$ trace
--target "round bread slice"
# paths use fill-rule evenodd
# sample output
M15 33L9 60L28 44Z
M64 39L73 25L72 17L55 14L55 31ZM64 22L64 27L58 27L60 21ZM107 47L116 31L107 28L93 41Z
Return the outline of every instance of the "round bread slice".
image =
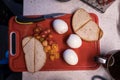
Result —
M77 31L75 33L79 35L83 40L88 41L95 41L99 40L100 33L98 32L100 32L100 28L99 27L95 22L91 20L92 21L90 21L87 23Z
M26 44L23 48L24 53L25 55L25 59L27 70L30 72L34 72L38 71L45 65L46 59L46 53L45 53L42 45L40 41L39 41L33 37L29 40L27 39L30 39L26 37L26 40L24 38L22 42L22 43L26 43ZM26 41L27 40L28 42L23 42Z
M74 32L81 28L81 27L89 21L92 20L92 19L88 12L85 10L81 8L79 9L73 14L72 21L72 25Z

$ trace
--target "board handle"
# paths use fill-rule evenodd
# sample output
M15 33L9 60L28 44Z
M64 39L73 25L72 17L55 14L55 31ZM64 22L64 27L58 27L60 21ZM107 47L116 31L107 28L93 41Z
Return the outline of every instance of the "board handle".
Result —
M11 32L10 35L10 54L11 56L15 56L16 54L16 42L17 44L16 32Z

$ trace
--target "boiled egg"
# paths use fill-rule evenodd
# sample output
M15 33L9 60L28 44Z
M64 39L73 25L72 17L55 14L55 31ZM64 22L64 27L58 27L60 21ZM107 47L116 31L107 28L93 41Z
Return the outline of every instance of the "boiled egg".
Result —
M69 47L72 48L78 48L82 45L82 41L80 37L76 34L70 34L70 35L67 40L66 42Z
M64 20L60 19L57 19L53 21L53 27L55 31L59 34L63 34L67 32L68 30L68 26L66 22Z
M75 51L71 49L66 49L63 53L63 57L66 63L68 63L70 65L76 65L78 62L78 57Z

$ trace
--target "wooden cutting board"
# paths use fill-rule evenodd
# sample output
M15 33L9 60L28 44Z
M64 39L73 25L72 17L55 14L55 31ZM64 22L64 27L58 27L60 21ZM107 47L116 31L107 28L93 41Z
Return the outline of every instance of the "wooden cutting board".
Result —
M71 23L72 17L72 15L71 14L67 14L65 15L57 18L51 19L47 19L43 21L39 22L35 22L34 24L19 24L15 22L15 17L12 17L9 22L9 54L10 52L9 59L9 65L12 71L18 72L27 71L26 65L25 62L24 55L22 47L22 40L24 37L33 35L33 30L38 24L44 30L50 28L52 30L52 34L54 39L54 41L56 41L59 47L60 58L56 60L52 61L48 58L48 54L47 56L47 60L44 66L41 70L42 71L57 71L62 70L60 71L69 70L93 70L98 68L99 66L99 64L94 61L94 57L100 54L100 48L99 41L90 42L82 41L83 43L81 47L76 49L74 49L78 56L79 60L78 64L74 66L71 66L66 63L63 59L62 55L64 50L68 49L69 48L65 42L68 36L72 33L74 33L72 29ZM52 25L53 20L55 20L56 19L61 19L65 21L68 25L69 28L67 33L60 35L62 34L58 34L53 30ZM14 47L15 49L15 53L13 56L11 50L12 50L11 45L11 34L14 33L15 33L16 37L15 42L16 43ZM98 24L98 18L96 14L90 13L91 16L94 21Z

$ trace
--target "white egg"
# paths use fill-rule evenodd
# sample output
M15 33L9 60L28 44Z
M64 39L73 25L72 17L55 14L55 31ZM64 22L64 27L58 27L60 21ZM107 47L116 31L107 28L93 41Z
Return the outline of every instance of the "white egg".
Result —
M80 37L78 35L74 34L70 34L70 35L67 40L66 42L69 47L74 48L78 48L82 45L82 41Z
M68 49L63 52L63 57L67 64L68 63L70 65L76 65L78 62L78 57L75 51L71 49Z
M60 19L57 19L53 21L53 27L56 32L60 34L63 34L67 32L68 30L68 26L66 22Z

